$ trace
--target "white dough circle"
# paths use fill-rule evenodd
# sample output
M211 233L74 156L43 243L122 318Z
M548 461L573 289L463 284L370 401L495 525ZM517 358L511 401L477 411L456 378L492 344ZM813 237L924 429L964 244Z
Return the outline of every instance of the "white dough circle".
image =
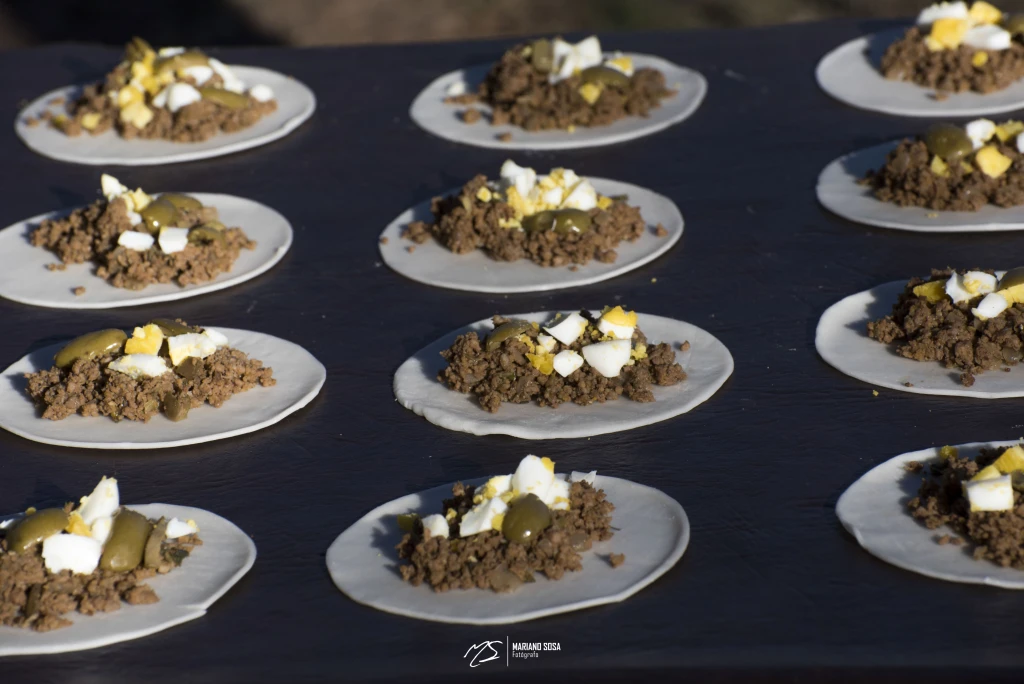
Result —
M819 202L830 211L848 220L863 224L906 231L942 233L1007 231L1024 229L1024 206L1003 208L988 203L977 211L937 211L920 207L902 207L890 202L883 202L875 197L872 188L858 183L869 171L884 168L887 154L898 146L899 141L894 141L849 154L834 160L820 174L816 189Z
M394 377L394 389L397 400L404 406L433 423L446 429L478 435L503 434L525 439L579 438L628 430L650 425L686 413L715 394L733 372L734 363L728 349L713 335L692 324L663 317L640 313L637 324L647 337L649 344L668 343L687 376L684 381L669 387L651 387L657 401L641 404L624 397L587 406L565 403L556 408L538 406L535 402L524 404L503 403L496 413L490 413L481 408L475 396L452 390L437 380L437 375L446 365L439 353L450 347L457 335L472 331L485 335L492 329L491 320L485 319L451 333L418 352L400 366ZM554 317L555 312L537 312L510 316L543 324ZM691 346L687 352L679 351L679 345L687 340Z
M923 474L906 472L905 465L911 461L927 464L938 460L938 446L899 455L870 470L846 490L837 502L836 513L843 525L869 553L895 566L930 577L949 581L987 585L1009 589L1024 589L1024 572L985 560L974 560L970 545L957 546L952 544L941 545L935 542L936 536L953 531L946 528L930 530L909 515L906 504L918 491ZM975 455L981 447L1008 448L1018 441L960 444L961 455Z
M15 122L15 132L28 147L41 155L62 161L90 165L120 165L133 166L178 163L220 156L260 146L284 137L308 119L316 109L316 99L312 90L298 80L268 69L231 65L231 69L246 84L263 84L272 87L278 108L246 129L231 133L219 133L202 142L182 143L167 140L123 139L114 129L95 136L84 132L76 137L69 137L43 122L35 126L27 126L26 119L38 117L42 112L63 113L63 105L55 107L48 103L56 98L73 99L81 92L82 86L67 86L52 91L36 99L19 113Z
M970 397L984 399L1024 397L1024 368L1014 365L1009 373L996 370L976 374L973 386L965 387L959 382L960 371L955 368L947 368L939 362L917 361L897 355L893 345L883 344L868 337L866 325L869 320L876 320L889 314L906 284L897 280L847 297L828 308L819 320L815 341L817 351L826 362L845 374L873 385L910 393ZM997 271L997 278L1004 272Z
M203 616L209 608L249 571L256 559L256 548L249 536L231 522L211 512L191 507L154 503L126 506L152 519L177 517L181 520L196 520L203 545L196 547L182 565L169 574L156 576L146 581L160 597L159 603L145 605L122 605L118 611L87 616L72 612L63 616L73 621L71 626L44 633L19 628L0 626L0 656L55 654L96 648L147 636Z
M328 570L337 588L355 601L389 613L436 622L482 625L509 624L625 600L656 580L676 564L686 549L690 536L689 520L681 505L662 491L623 479L598 475L594 486L604 490L615 507L612 519L615 535L608 541L595 543L591 551L583 552L583 570L566 573L559 581L550 581L536 573L537 582L523 585L512 594L498 594L488 590L471 589L437 593L424 584L416 588L400 578L397 571L398 559L394 548L403 536L397 526L396 515L413 511L426 515L441 511L442 500L451 497L451 484L402 497L376 508L343 532L328 549L326 559ZM606 558L609 553L625 553L625 563L612 569ZM486 478L466 483L480 485Z
M275 210L252 200L222 194L188 193L206 205L217 208L220 219L227 227L239 227L257 244L254 250L242 249L230 271L220 274L211 281L183 286L173 283L155 283L139 291L115 287L94 274L95 266L90 263L67 265L64 271L48 271L46 265L61 262L54 253L42 247L33 246L29 240L30 232L44 219L68 216L69 210L56 211L23 220L0 231L0 296L29 305L71 309L105 309L179 300L224 289L250 280L269 270L283 258L293 242L293 230L287 219ZM75 295L73 291L78 286L86 287L83 295Z
M578 127L571 133L564 130L554 130L530 132L513 125L492 126L489 122L490 108L484 104L452 105L443 103L453 83L465 83L469 92L475 92L476 85L482 81L492 65L481 65L451 72L434 80L415 99L410 110L410 116L414 122L432 134L456 142L488 148L549 150L585 148L623 142L658 132L689 117L698 109L707 92L707 81L699 72L675 64L659 57L639 54L626 54L632 59L635 69L652 68L664 73L667 88L677 91L675 95L668 97L646 117L630 116L606 126L594 127ZM475 124L465 124L459 116L462 111L471 107L484 112L484 117ZM511 140L504 142L497 138L504 133L512 134Z
M836 48L823 57L817 66L816 75L819 86L833 97L853 107L900 116L923 117L961 117L987 115L1012 111L1024 107L1024 79L1004 89L986 95L974 92L950 93L944 100L935 99L935 90L907 81L891 80L884 77L879 68L882 55L887 47L903 36L906 30L901 28L877 33L852 40Z
M569 267L542 267L527 259L508 262L491 259L481 250L457 255L433 239L416 246L412 254L406 249L414 243L400 237L406 226L413 221L433 222L429 200L407 210L389 224L380 237L379 248L384 262L399 274L416 281L435 286L459 290L494 293L514 293L551 290L587 285L616 277L651 262L672 248L682 236L684 225L683 218L677 206L667 197L628 183L597 178L588 178L600 194L607 196L628 195L628 204L638 207L648 227L643 236L633 243L622 241L616 249L618 257L614 263L604 263L594 260L572 272ZM660 223L669 233L663 237L655 236L652 229ZM445 195L457 195L462 188L448 190Z
M0 427L36 442L77 448L138 450L174 447L208 442L249 433L272 425L305 406L317 395L326 378L326 369L316 358L297 344L269 335L245 330L215 327L229 338L229 346L244 352L272 369L276 384L270 387L258 386L231 397L219 409L207 404L191 410L184 421L174 422L159 413L147 423L125 420L115 422L106 416L86 417L76 414L59 421L44 420L25 391L26 381L22 374L51 368L54 355L64 343L49 346L30 353L6 369L0 377Z

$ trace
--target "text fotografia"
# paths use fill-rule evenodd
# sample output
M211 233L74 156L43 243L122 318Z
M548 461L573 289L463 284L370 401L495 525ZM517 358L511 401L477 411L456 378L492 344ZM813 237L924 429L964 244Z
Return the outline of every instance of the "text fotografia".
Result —
M561 651L560 642L511 642L510 647L510 656L513 658L538 658L541 651Z
M510 666L511 659L522 659L539 658L541 652L561 652L561 642L512 642L506 637L505 641L499 640L491 640L473 644L463 655L463 659L467 662L470 668L475 668L486 663L500 663L504 661L505 667Z

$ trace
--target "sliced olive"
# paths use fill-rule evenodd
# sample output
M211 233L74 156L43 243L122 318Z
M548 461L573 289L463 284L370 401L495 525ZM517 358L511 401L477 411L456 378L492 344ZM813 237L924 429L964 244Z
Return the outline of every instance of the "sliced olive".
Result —
M143 39L136 36L127 44L125 51L125 56L128 61L133 62L142 60L148 52L155 52L149 43Z
M8 551L12 551L16 553L24 553L45 539L64 530L68 524L68 514L62 509L58 508L42 509L23 519L10 529L6 535Z
M499 593L505 593L514 591L520 587L524 582L518 576L511 572L505 564L503 564L494 568L490 573L488 578L491 589Z
M181 363L174 367L174 371L180 376L190 381L196 378L203 364L201 359L194 357L189 357L182 361Z
M584 232L590 228L591 224L591 217L589 213L585 211L576 209L563 209L554 212L554 222L552 228L557 234L567 234L571 232Z
M162 409L167 418L175 422L183 420L187 418L191 405L191 399L186 393L179 393L170 392L164 396L162 403Z
M202 225L213 229L222 232L226 230L226 226L222 222L215 220L211 221L208 221Z
M180 193L162 193L159 198L170 202L174 207L180 211L185 210L197 210L203 207L202 203L198 200L188 195Z
M410 513L406 514L399 514L397 517L397 523L399 528L404 532L411 533L415 532L417 523L420 519L418 515L414 513Z
M502 533L510 541L524 544L536 538L551 525L552 521L551 511L545 503L534 494L526 494L515 501L511 504L505 514L502 525Z
M957 161L973 152L973 144L963 128L950 124L937 124L929 129L925 135L924 140L930 154L938 156L946 161Z
M1024 284L1024 267L1017 267L1009 270L1005 273L999 281L997 289L1002 290Z
M157 59L153 67L155 74L171 73L188 67L197 66L204 66L208 64L208 57L202 53L197 51L188 51L178 54Z
M572 533L569 537L568 541L574 551L584 551L589 550L592 546L592 541L590 537L587 533L580 531Z
M1014 14L1008 16L1004 22L1004 29L1013 35L1024 34L1024 14Z
M498 348L506 340L517 336L526 332L532 328L532 324L528 321L516 320L504 323L496 328L487 336L485 346L486 351L493 351Z
M55 356L54 362L57 367L62 368L70 367L77 359L82 358L90 359L119 351L127 339L127 335L120 329L106 329L77 337L64 346Z
M542 211L523 218L521 223L523 230L529 233L544 232L551 230L554 226L554 211Z
M218 88L210 87L200 87L199 91L203 98L215 103L231 109L245 109L249 104L249 99L246 95Z
M554 52L552 42L546 39L538 39L532 43L531 62L533 66L538 72L545 73L550 73L554 66Z
M42 584L34 584L27 593L26 602L23 611L24 617L29 618L38 615L42 591Z
M100 568L116 572L127 572L135 569L142 561L146 545L152 530L152 524L145 516L129 509L122 509L114 519L108 540L106 541L100 561Z
M173 227L180 221L180 215L178 210L172 202L162 197L160 197L149 204L139 212L149 232L155 235L159 233L162 227L170 226Z
M198 244L214 242L224 243L225 239L224 233L208 225L201 225L191 229L188 234L188 241L194 244Z
M604 66L595 66L583 70L580 75L583 82L610 86L623 87L629 86L630 78L620 71L610 67Z
M168 337L196 332L193 329L173 319L167 318L154 318L148 323L156 325L160 328L164 335Z
M144 549L143 560L144 567L155 569L164 564L164 560L162 551L163 547L163 543L166 533L168 522L165 518L160 518L147 539Z

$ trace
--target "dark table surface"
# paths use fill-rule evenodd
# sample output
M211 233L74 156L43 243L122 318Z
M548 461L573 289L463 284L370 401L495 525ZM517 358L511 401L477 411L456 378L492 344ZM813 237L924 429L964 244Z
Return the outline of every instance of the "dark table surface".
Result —
M910 678L1021 681L1024 651L1020 646L1024 593L936 581L889 566L862 551L834 517L835 500L862 472L894 455L931 445L1014 438L1024 434L1021 400L983 401L879 391L830 369L814 352L813 331L823 309L847 294L947 265L1007 268L1024 262L1024 234L927 235L873 229L839 220L816 205L813 186L821 167L840 154L918 131L924 122L856 111L828 98L815 84L812 70L822 53L877 26L849 21L742 31L604 36L605 46L660 55L703 72L711 83L708 98L694 117L656 136L605 148L557 153L516 153L515 160L543 169L556 165L646 186L677 201L688 223L683 240L668 255L628 275L583 289L503 297L433 289L406 280L381 265L375 236L401 210L480 172L494 173L507 154L448 143L420 131L406 116L412 97L439 73L493 59L506 42L306 50L248 49L214 51L232 62L264 66L294 75L315 89L320 107L311 121L281 142L229 157L161 167L110 170L133 187L221 192L259 199L286 214L297 232L293 249L272 272L236 288L167 305L84 312L39 309L0 300L0 364L11 363L44 340L107 326L129 327L153 315L172 313L194 322L259 330L300 343L325 363L329 378L319 398L278 425L248 436L191 447L133 453L56 448L0 432L0 510L71 500L88 491L103 474L119 477L125 501L163 501L208 508L234 521L254 538L260 553L253 570L201 619L147 638L86 652L0 659L0 682L270 682L451 679L458 677L631 680L623 668L701 680ZM527 452L551 456L565 469L593 469L658 487L681 502L692 521L692 543L680 563L653 585L620 604L499 628L441 625L393 616L353 603L334 588L324 566L325 551L336 535L372 507L395 497L463 478L510 471ZM711 400L677 419L634 431L571 441L532 442L447 432L402 408L392 397L391 374L409 355L448 331L497 312L596 307L619 301L646 312L689 320L718 336L736 357L735 375ZM10 133L0 136L0 225L94 198L101 168L62 164L34 155ZM56 86L100 76L118 52L78 44L0 54L0 85L10 122L20 103ZM470 671L462 656L471 643L507 637L515 641L559 642L562 651L503 667L494 662Z

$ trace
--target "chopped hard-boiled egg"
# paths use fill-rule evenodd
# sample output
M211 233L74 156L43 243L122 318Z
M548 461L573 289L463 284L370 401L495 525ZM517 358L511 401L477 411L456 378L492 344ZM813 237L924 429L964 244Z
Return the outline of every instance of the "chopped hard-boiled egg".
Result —
M974 297L964 286L962 278L958 273L954 272L946 282L945 287L945 292L955 304L968 301Z
M169 539L174 539L198 533L199 529L193 520L183 521L174 517L168 521L165 537Z
M1024 449L1019 445L1014 445L1002 453L992 465L1002 474L1007 474L1018 471L1024 471Z
M981 271L968 271L963 275L962 280L963 287L973 295L980 295L987 294L994 291L997 285L997 280L995 276Z
M976 25L993 24L997 24L1001 22L1003 18L1003 12L991 4L982 0L976 0L971 6L969 12L969 19Z
M187 333L167 338L168 351L172 364L177 366L188 357L205 358L216 352L217 346L213 339L205 334L195 333Z
M631 58L622 54L621 52L617 52L613 55L614 56L604 61L604 66L617 70L627 76L632 76L634 72L634 66Z
M180 82L170 85L166 90L166 106L168 110L174 113L187 106L200 101L203 97L196 88L187 83Z
M209 80L213 76L214 72L211 67L204 65L195 65L181 69L181 73L183 76L192 78L196 85L201 86Z
M591 36L574 45L558 38L552 42L553 56L553 68L548 80L554 83L564 80L585 69L602 64L603 55L599 40L596 36Z
M982 480L973 480L963 484L963 488L968 500L971 512L988 511L1005 511L1014 508L1014 498L1012 486L1012 480L1010 475L1003 475L998 477L989 478Z
M569 482L585 482L593 486L596 480L597 471L593 470L585 473L581 471L572 471L569 477Z
M108 201L112 201L123 194L129 192L129 189L125 186L116 178L108 174L101 174L101 191Z
M163 57L169 57L184 53L187 50L183 47L179 46L173 46L167 47L159 48L157 52L158 56Z
M584 358L578 353L572 350L563 350L554 356L552 363L554 371L558 373L561 377L567 377L584 365Z
M139 231L130 230L121 233L118 239L118 244L130 250L137 251L145 251L151 248L155 242L155 238L151 234Z
M570 507L570 484L567 480L555 477L544 496L540 497L544 503L554 510L568 510Z
M158 354L164 339L164 334L160 327L154 324L148 324L142 327L135 327L132 337L127 340L124 348L125 354L149 354L154 355Z
M970 13L966 2L940 2L932 5L926 8L919 13L916 24L923 25L931 24L937 20L945 18L969 19Z
M92 524L90 530L90 536L101 544L105 544L110 535L112 527L113 521L112 517L102 517L95 520Z
M631 359L631 340L612 340L587 345L582 348L582 354L587 363L603 376L610 378L617 377L622 367Z
M513 491L521 495L531 493L535 494L543 500L544 496L554 480L554 463L546 457L542 458L532 455L528 455L520 463L512 477L511 482Z
M460 521L460 536L463 537L494 529L492 525L494 517L504 515L508 508L507 504L500 498L492 498L484 501L465 513Z
M980 170L990 177L997 178L1007 171L1012 164L1012 160L1008 157L1002 154L995 145L988 145L978 150L975 154L975 163Z
M69 569L73 574L92 574L98 567L103 548L102 544L91 537L69 534L56 534L42 541L42 555L46 569L53 574Z
M946 294L947 281L937 280L933 280L916 286L912 289L915 296L924 297L931 303L935 303L942 300Z
M928 47L933 50L952 49L961 45L970 26L968 20L955 18L943 18L933 21L931 31L927 38Z
M218 348L225 347L228 345L229 341L227 336L217 330L212 328L204 327L202 334L210 338Z
M617 306L603 313L598 323L598 331L617 339L631 339L635 329L637 321L637 316L635 312L626 312L621 306Z
M188 244L188 239L189 229L185 228L169 227L163 227L160 231L158 242L161 249L164 253L170 254L180 252L184 250Z
M551 336L563 344L567 345L571 345L582 336L587 327L588 323L586 319L578 313L573 312L553 326L544 328Z
M996 126L994 122L988 119L977 119L966 124L965 131L968 137L972 142L975 150L979 149L996 134Z
M145 377L157 377L166 373L169 369L164 359L160 356L148 354L128 354L116 359L106 366L111 370L126 374L134 379Z
M249 95L258 102L268 102L274 98L274 94L271 87L263 84L258 84L249 89Z
M552 336L541 333L536 338L537 345L541 348L550 353L555 349L557 342Z
M987 319L996 317L1008 308L1010 304L1005 297L996 292L988 294L979 302L978 306L972 309L972 314L977 317L983 319Z
M432 514L421 519L424 530L429 531L431 537L443 537L447 538L449 535L449 527L448 522L443 515L437 514Z
M122 108L119 115L122 122L135 126L136 128L143 129L152 121L154 115L151 109L141 102L133 102Z
M597 206L597 192L589 181L585 180L578 183L575 187L562 202L561 207L589 211Z
M92 525L97 519L112 516L120 506L118 484L115 478L102 477L90 495L81 498L78 511L86 525Z
M223 81L223 89L233 92L240 93L244 92L245 88L244 84L228 67L218 60L214 58L208 58L208 64L213 70Z
M1012 33L997 25L986 24L972 27L967 30L962 39L963 44L982 50L999 51L1009 49L1012 44Z
M500 178L508 185L514 187L522 197L527 197L536 184L537 175L534 169L527 167L520 167L511 160L506 160L503 164L500 171Z

